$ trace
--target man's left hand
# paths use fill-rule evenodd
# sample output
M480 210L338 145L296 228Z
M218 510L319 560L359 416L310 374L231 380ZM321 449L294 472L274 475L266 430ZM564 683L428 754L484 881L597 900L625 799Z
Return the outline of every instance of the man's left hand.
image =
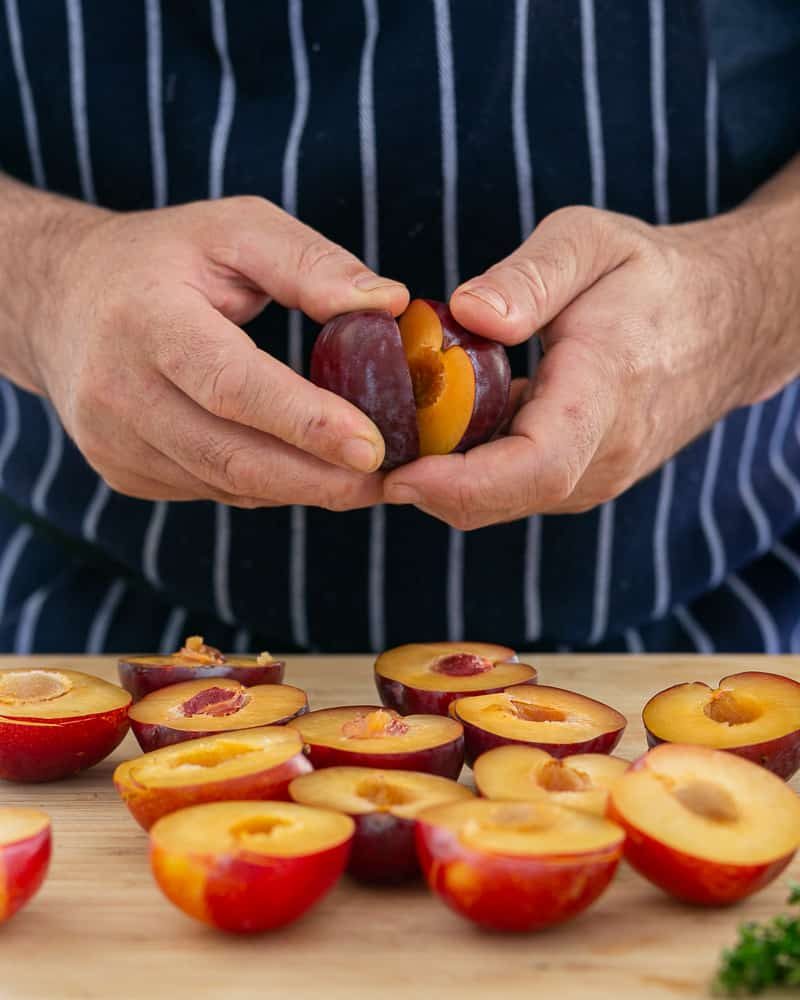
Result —
M449 307L467 329L510 345L538 335L544 352L532 383L515 383L516 411L506 435L463 454L427 457L392 472L385 481L385 500L391 503L410 503L457 528L466 530L540 513L582 512L613 498L659 466L730 410L770 396L800 371L795 330L787 340L786 324L775 321L769 289L773 269L788 263L775 259L776 247L760 207L756 204L710 220L677 226L654 227L626 216L584 207L564 208L545 218L519 250L453 292Z

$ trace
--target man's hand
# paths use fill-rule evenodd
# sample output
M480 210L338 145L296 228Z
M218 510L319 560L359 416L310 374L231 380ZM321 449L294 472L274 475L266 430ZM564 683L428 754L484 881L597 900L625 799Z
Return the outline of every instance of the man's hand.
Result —
M261 198L243 197L123 215L41 194L4 180L0 192L21 228L0 268L5 274L5 315L0 315L0 368L21 385L48 396L87 461L119 492L147 499L214 499L244 507L299 503L343 510L380 501L382 476L371 475L383 461L383 441L371 420L344 400L316 387L257 347L238 325L255 317L271 299L302 311L321 324L338 312L361 308L384 308L398 314L409 299L403 285L378 277L353 256Z
M545 352L532 385L514 384L518 408L506 436L461 455L425 458L389 474L384 492L388 502L411 503L456 527L470 529L541 512L580 512L615 497L662 463L731 409L766 398L800 373L800 283L797 248L790 252L800 224L800 163L737 212L699 223L657 228L617 214L581 207L563 209L547 217L518 251L455 291L449 304L455 316L468 329L510 345L538 332Z

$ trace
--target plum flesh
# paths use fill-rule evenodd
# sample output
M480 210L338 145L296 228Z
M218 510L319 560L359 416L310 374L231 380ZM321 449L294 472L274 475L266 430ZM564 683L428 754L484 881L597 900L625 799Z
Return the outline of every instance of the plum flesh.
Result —
M311 381L347 399L372 419L384 438L386 448L383 469L388 470L427 454L443 454L466 450L491 438L507 414L510 386L510 365L503 345L471 334L454 319L447 305L430 300L415 300L397 322L388 311L359 311L334 317L321 331L312 350Z

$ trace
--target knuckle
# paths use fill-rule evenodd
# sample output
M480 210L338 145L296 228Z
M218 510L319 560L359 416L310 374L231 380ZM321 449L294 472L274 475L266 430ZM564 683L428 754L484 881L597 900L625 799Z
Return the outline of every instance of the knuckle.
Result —
M251 219L259 213L263 213L265 209L271 207L271 203L266 199L261 196L252 194L243 194L228 197L224 200L224 204L237 214L246 219Z
M226 502L231 506L244 510L254 510L264 506L264 502L252 497L236 496L238 497L228 498Z
M570 205L555 210L547 215L542 222L544 229L555 228L567 230L577 228L584 229L588 227L600 226L605 224L609 214L602 210L586 205Z
M306 279L315 276L323 265L327 266L338 263L344 265L350 263L351 259L349 254L341 247L320 236L313 236L300 248L297 260L297 271L299 276Z
M180 385L185 382L184 375L192 366L204 362L203 353L196 339L187 336L176 320L165 316L159 324L158 335L152 341L152 359L159 372L173 384Z
M302 447L316 443L328 437L330 426L330 421L324 410L309 413L299 414L294 418L296 443Z
M557 506L567 501L572 494L579 479L577 472L571 468L569 463L565 462L550 467L540 480L538 494L545 507Z
M359 508L361 504L358 484L350 483L337 483L336 486L326 486L322 488L322 495L321 506L329 511L341 513Z
M477 515L464 510L458 510L450 514L446 522L453 528L461 532L469 532L475 530L481 523Z
M209 438L197 444L196 451L199 463L213 481L217 482L226 493L236 495L251 495L259 491L254 489L253 476L254 463L251 461L250 450L244 445L231 441Z
M543 276L543 269L537 261L525 255L519 254L507 261L507 266L521 279L530 301L532 307L536 315L545 315L549 312L550 295L547 284ZM541 260L542 254L537 254Z
M208 380L205 404L208 410L219 417L237 422L246 418L252 408L252 394L250 368L244 360L238 357L223 359L215 366Z
M150 500L155 498L153 492L147 489L142 482L126 473L106 469L102 477L109 488L116 493L136 499Z

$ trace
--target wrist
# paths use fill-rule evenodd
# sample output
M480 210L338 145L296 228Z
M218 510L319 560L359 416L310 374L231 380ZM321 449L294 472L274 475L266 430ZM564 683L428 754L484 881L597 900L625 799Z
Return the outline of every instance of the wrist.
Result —
M69 287L68 268L85 233L110 213L97 207L29 187L8 178L0 178L0 196L6 221L4 246L0 254L0 279L6 291L0 299L0 372L27 389L39 393L46 392L41 362L49 351L46 343L58 322L60 303Z
M736 210L714 218L676 228L692 236L692 268L696 270L703 293L713 304L706 317L711 336L718 341L720 367L725 397L722 408L726 411L753 404L772 395L800 373L799 354L797 348L796 309L791 292L791 270L797 266L789 255L783 256L768 212L763 206L745 205Z

